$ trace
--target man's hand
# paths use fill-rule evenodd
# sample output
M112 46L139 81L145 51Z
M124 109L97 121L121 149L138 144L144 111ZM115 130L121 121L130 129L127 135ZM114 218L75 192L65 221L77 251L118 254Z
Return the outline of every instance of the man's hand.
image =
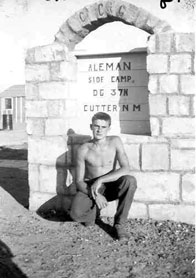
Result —
M108 203L105 197L102 195L98 193L95 198L95 201L99 209L105 208L108 204Z
M91 187L91 191L93 199L95 200L96 196L98 195L98 191L100 188L102 184L97 180L96 180Z

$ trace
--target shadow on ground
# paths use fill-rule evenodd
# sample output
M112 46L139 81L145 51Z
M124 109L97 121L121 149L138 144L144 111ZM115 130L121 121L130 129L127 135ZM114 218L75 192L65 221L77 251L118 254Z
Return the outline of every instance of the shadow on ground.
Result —
M4 242L0 240L0 277L3 278L27 278L27 277L12 260L13 256L14 257L10 249Z

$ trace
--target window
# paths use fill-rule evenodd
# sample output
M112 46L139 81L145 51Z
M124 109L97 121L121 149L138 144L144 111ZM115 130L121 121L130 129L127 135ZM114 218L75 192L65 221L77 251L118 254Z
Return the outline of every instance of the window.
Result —
M12 99L10 98L5 98L5 109L12 109Z

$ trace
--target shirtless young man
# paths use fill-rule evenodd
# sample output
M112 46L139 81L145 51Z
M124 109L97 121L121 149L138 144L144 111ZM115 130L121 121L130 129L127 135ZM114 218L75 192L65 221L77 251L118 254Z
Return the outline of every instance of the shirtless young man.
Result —
M130 169L128 161L121 139L117 136L107 136L110 129L111 119L109 115L100 111L94 115L92 119L92 124L90 125L93 136L92 140L82 145L78 148L76 160L76 179L77 193L73 200L70 213L73 220L83 223L86 225L94 224L96 217L98 211L107 206L108 202L117 199L119 200L116 213L114 217L114 227L116 235L118 239L128 238L128 234L125 232L123 227L128 215L136 188L136 181L134 177L129 175L130 173ZM120 167L116 170L116 163L118 162Z

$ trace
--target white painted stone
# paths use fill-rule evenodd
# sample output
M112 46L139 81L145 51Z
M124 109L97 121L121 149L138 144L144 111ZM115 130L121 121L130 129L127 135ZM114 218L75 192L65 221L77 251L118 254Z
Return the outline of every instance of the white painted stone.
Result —
M136 178L137 182L137 188L134 199L137 201L143 202L147 201L168 202L174 202L179 201L180 195L179 190L179 186L180 178L179 174L167 172L162 173L162 172L157 173L153 172L146 173L142 172L133 172L132 175Z
M172 150L171 151L171 169L174 170L186 171L190 171L194 170L195 166L195 154L194 150L185 150L181 149L181 150L174 149Z
M171 139L171 146L172 148L181 149L194 149L195 147L195 139L186 139L180 138L182 139Z
M30 191L29 206L30 211L35 211L42 205L46 202L48 201L55 196L55 194L47 193L36 192L32 191L31 193Z
M147 70L148 72L153 74L153 73L157 74L158 73L167 73L168 69L168 56L164 54L151 54L147 56Z
M195 119L191 118L186 118L176 117L169 118L163 118L162 121L162 134L166 136L174 137L175 136L177 137L190 136L194 137L195 133Z
M181 75L180 79L181 87L181 93L184 94L191 94L195 95L196 93L196 80L195 75Z
M166 115L167 111L166 108L166 96L162 95L149 95L149 105L150 115L154 116L159 115Z
M149 77L148 88L151 94L157 94L158 92L158 76L156 75L150 75Z
M40 83L39 86L39 94L42 99L67 99L69 96L69 86L68 82L51 82L49 83Z
M25 96L26 100L37 100L39 98L39 94L38 87L36 84L28 83L26 83L25 86Z
M155 35L151 35L149 38L149 40L147 42L147 47L149 48L147 48L149 53L155 53L156 51L156 36Z
M195 224L195 210L194 206L188 205L182 205L162 204L152 204L154 205L149 205L149 211L150 217L159 220L172 220L178 222L184 222L190 224Z
M39 165L37 164L33 164L29 163L28 168L28 179L29 183L30 191L39 191L40 187L39 184Z
M139 149L140 145L138 144L134 144L132 145L125 145L125 151L128 157L129 163L132 170L140 170L139 159Z
M194 52L195 50L195 38L194 33L179 33L181 34L176 33L175 36L175 41L176 51L179 52Z
M178 76L176 75L161 75L159 81L160 79L160 93L167 93L165 94L173 93L177 93L178 91Z
M55 166L52 166L40 165L40 174L39 178L40 182L40 192L49 193L56 193L57 191L57 171Z
M56 137L34 138L30 136L28 138L28 161L31 163L36 163L50 165L55 165L57 161L58 158L64 154L67 150L66 142L64 138L62 137Z
M169 166L169 149L167 144L155 144L151 143L153 144L143 144L142 147L142 170L168 170Z
M160 134L160 122L158 118L154 117L150 117L150 121L151 133L152 136L159 136Z
M40 82L45 81L49 81L50 77L49 65L45 64L39 64L35 65L26 65L25 76L27 82L30 81L38 81Z
M195 202L195 196L196 198L195 191L195 183L196 179L195 174L185 174L182 178L182 200L185 202Z
M65 111L65 100L49 100L47 101L48 117L55 117L53 118L62 117L64 115Z
M30 117L27 121L26 128L27 134L29 135L44 136L45 132L44 133L45 127L45 122L43 118L36 118L30 119Z
M67 128L66 123L64 119L46 119L45 124L45 135L48 136L53 136L57 135L55 136L66 134Z
M172 115L178 116L189 115L190 113L190 97L186 96L170 96L168 99L168 104L169 114Z
M48 116L47 103L46 101L37 101L39 100L32 101L28 100L30 101L26 101L25 105L26 111L26 117L46 117Z
M169 53L171 51L172 43L172 38L173 34L171 33L161 33L163 34L159 34L158 37L159 42L158 45L158 52L165 53Z
M191 73L192 67L191 55L189 54L177 54L175 55L171 55L170 58L170 72L173 73Z

